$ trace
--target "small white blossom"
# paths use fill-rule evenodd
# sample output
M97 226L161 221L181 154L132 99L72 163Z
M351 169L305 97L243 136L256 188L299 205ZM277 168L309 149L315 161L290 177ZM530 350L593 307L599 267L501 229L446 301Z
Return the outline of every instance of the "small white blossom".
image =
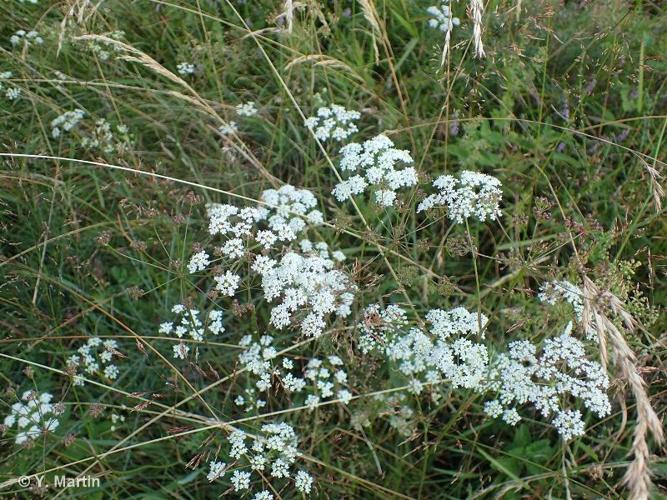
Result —
M238 288L240 283L240 276L236 275L230 271L226 271L224 274L213 277L216 282L216 290L220 291L224 295L233 296Z
M54 431L59 425L56 408L51 403L53 396L49 393L39 393L29 390L23 393L19 402L15 403L11 406L11 413L5 417L3 424L9 428L16 426L18 431L15 437L15 443L20 445L37 438L40 434Z
M116 379L117 378L119 374L119 370L117 366L113 365L110 365L104 368L104 376L112 380Z
M188 267L189 272L193 273L204 270L210 263L209 256L205 251L200 251L192 256L189 262Z
M507 409L509 410L505 410L502 414L502 419L507 423L512 426L514 426L522 419L516 410L517 409Z
M580 287L566 280L545 282L540 288L540 293L537 295L539 300L550 305L554 305L563 300L572 306L576 321L582 323L584 307L583 298L583 292ZM593 325L590 325L585 333L587 341L597 341L597 331Z
M61 133L70 131L85 117L85 111L79 109L66 112L51 121L51 134L54 139L60 137Z
M432 184L441 192L429 196L422 201L417 208L417 213L438 206L446 206L449 219L457 223L462 223L467 219L473 217L482 222L489 220L496 220L500 214L499 203L502 197L501 184L499 180L491 176L466 170L462 172L458 178L448 175L439 176Z
M220 310L211 310L205 318L199 310L186 308L183 304L175 304L171 310L177 316L176 321L163 322L159 328L159 333L165 335L174 335L181 340L187 335L193 340L200 342L204 341L207 334L218 335L225 331L223 323L223 312ZM188 354L189 349L184 344L183 347L173 346L175 357L181 357Z
M352 174L349 178L337 184L332 193L338 201L344 201L365 191L368 186L372 186L375 191L375 198L377 203L382 206L392 206L395 201L397 190L417 185L417 174L413 166L413 159L408 151L394 148L394 143L386 136L381 134L361 144L357 143L351 143L341 148L342 157L340 161L340 167L343 172ZM396 169L399 164L408 165L401 169Z
M67 365L70 370L73 370L73 380L75 385L80 386L84 386L84 380L82 376L76 372L76 368L81 368L87 375L100 374L111 380L117 379L120 373L118 367L114 364L112 364L113 356L119 354L117 341L110 339L103 342L99 337L90 337L86 343L77 349L77 354L70 356L67 360Z
M186 359L190 349L187 345L183 343L180 343L173 346L173 352L174 358L183 360Z
M246 490L250 487L250 481L251 475L249 472L241 471L236 470L232 475L230 479L234 489L237 493L241 491Z
M194 74L195 70L195 66L191 63L187 62L182 62L177 65L177 70L180 75L185 76Z
M13 101L18 99L20 96L22 92L20 88L16 87L9 87L5 92L5 96L9 101Z
M33 31L17 30L10 38L10 42L13 46L17 46L22 42L27 46L29 46L33 43L39 45L43 44L44 41L37 31Z
M337 398L340 399L343 403L343 404L347 405L351 402L352 398L353 397L351 392L346 389L345 389L338 391Z
M304 494L310 494L312 487L313 482L313 478L309 474L304 471L298 471L295 478L295 488L300 492Z
M210 470L207 476L208 482L212 482L224 476L224 472L226 465L225 463L218 461L213 461L209 463Z
M82 146L91 149L96 149L108 154L116 152L122 152L128 150L132 144L132 139L129 134L126 126L121 124L115 126L115 134L110 123L106 119L102 118L95 121L95 129L88 135L82 137L81 142Z
M240 116L249 117L256 115L258 111L254 102L250 101L245 103L237 105L235 109L237 114Z
M313 132L317 139L323 142L332 139L341 142L346 139L352 134L358 131L358 129L355 122L360 118L361 114L356 111L347 110L342 106L333 104L329 107L320 107L317 111L316 115L305 120L305 126Z
M237 259L241 258L244 254L245 250L243 242L240 238L234 238L226 241L222 248L222 254L231 259Z
M576 410L565 410L558 413L552 422L564 440L569 440L575 437L584 435L585 431L584 423L580 411Z
M230 121L228 122L224 122L218 129L219 133L226 136L229 135L233 135L237 133L238 131L238 126L236 122L234 121Z
M470 334L483 335L483 330L488 322L488 318L483 313L471 313L461 306L447 311L436 309L430 310L426 316L426 320L431 323L430 332L444 340L453 334Z
M432 28L438 29L443 32L451 31L454 26L460 26L460 19L452 16L451 8L447 5L448 1L444 1L440 6L432 6L427 9L427 12L433 17L428 21L428 25Z

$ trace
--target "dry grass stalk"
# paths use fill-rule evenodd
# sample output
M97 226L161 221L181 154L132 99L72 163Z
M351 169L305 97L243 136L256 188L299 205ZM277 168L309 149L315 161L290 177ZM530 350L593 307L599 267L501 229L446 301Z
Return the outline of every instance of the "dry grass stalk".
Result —
M131 62L136 62L152 70L179 85L189 90L194 96L196 93L188 83L172 72L168 70L154 59L145 53L128 44L116 39L104 35L92 34L88 34L75 37L72 40L85 40L98 41L108 45L113 45L121 49L125 52L132 55L120 55L119 59ZM202 102L203 105L208 106L208 105Z
M299 9L303 9L307 7L307 5L301 2L297 2L293 0L284 0L282 10L282 12L276 16L275 20L276 22L283 21L284 26L281 30L287 33L293 33L295 11Z
M649 458L650 452L647 441L649 432L659 445L663 442L663 430L661 422L652 406L646 390L646 384L637 370L636 355L629 346L622 332L606 314L605 308L610 310L620 319L627 330L632 331L638 326L637 322L625 309L621 301L609 291L601 292L590 279L584 276L584 311L583 322L584 328L594 328L598 335L602 359L606 361L607 341L611 345L614 361L619 371L620 377L627 382L634 396L637 407L637 415L632 448L634 458L627 470L623 480L630 492L629 498L636 500L648 499L651 485Z
M482 19L484 8L482 0L470 0L470 16L473 21L473 39L475 50L475 54L479 59L485 56L482 40Z
M103 35L89 34L72 38L76 40L95 40L121 48L126 54L118 56L119 59L140 64L175 83L187 90L187 94L169 90L168 94L190 103L221 125L225 122L204 98L200 96L187 82L163 66L147 54L121 41ZM265 178L275 187L281 184L278 179L271 175L245 144L237 135L233 134L233 138L230 142L235 150L258 170L261 175Z
M286 31L291 34L293 30L294 8L295 8L293 0L285 0L283 6L283 13L278 17L284 18L286 26Z
M371 33L375 55L376 63L379 63L379 50L377 44L377 40L381 35L381 31L377 12L373 3L372 0L359 0L364 17L369 23L372 29Z
M657 169L651 166L643 160L642 161L649 175L650 181L650 187L653 198L655 208L656 212L660 213L662 209L662 198L664 197L665 193L661 183L663 176L659 173Z
M342 70L347 75L353 77L363 83L363 78L354 71L350 66L339 60L323 54L310 54L297 57L291 60L289 63L285 65L285 70L289 70L294 66L299 64L312 62L314 66L325 66L331 68Z
M441 59L441 67L445 65L446 58L449 52L450 45L451 39L451 23L449 27L449 28L445 33L445 38Z

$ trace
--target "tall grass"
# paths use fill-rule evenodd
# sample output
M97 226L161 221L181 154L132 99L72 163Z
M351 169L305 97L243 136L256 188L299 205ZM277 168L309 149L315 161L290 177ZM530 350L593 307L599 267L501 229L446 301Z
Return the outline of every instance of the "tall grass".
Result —
M660 497L667 469L661 450L665 394L664 140L667 129L665 11L656 2L454 2L449 6L462 23L446 32L428 27L430 2L387 0L314 2L226 1L14 2L0 4L0 71L13 73L0 82L0 372L5 388L0 398L3 419L27 390L52 393L59 426L26 443L16 444L16 427L5 424L0 442L0 489L9 496L233 496L232 471L251 470L229 454L228 436L238 428L247 433L247 443L266 434L265 423L287 422L299 435L294 467L312 474L314 497L460 498L465 497ZM489 323L469 337L497 357L514 341L526 340L541 349L573 320L573 336L595 331L586 353L609 372L611 413L601 419L582 409L586 434L566 441L534 408L520 407L521 421L513 426L485 415L486 394L438 380L425 383L421 396L410 393L413 383L384 356L361 351L361 339L385 320L363 311L374 303L404 308L409 326L426 331L428 310L461 307ZM272 208L261 193L289 184L312 191L325 220L306 235L344 253L346 260L337 265L356 292L349 316L328 318L322 337L304 336L296 324L281 330L271 323L272 302L263 298L261 278L243 282L232 298L216 292L208 274L187 272L191 255L206 249L214 261L221 242L208 234L207 203ZM341 168L340 144L315 138L303 121L331 103L362 113L352 140L360 143L380 133L411 154L419 183L399 189L395 206L380 207L369 192L341 203L330 192L350 174ZM337 356L344 362L351 398L335 396L312 405L283 389L284 373L273 374L261 408L241 409L234 399L256 386L252 368L242 362L242 336L272 335L277 354L303 369L310 359ZM467 170L484 173L502 180L501 216L495 221L452 221L445 207L417 214L417 204L436 191L431 180ZM204 311L223 310L224 333L199 340L160 332L175 303ZM93 337L117 341L118 379L88 373L80 386L67 359ZM578 322L569 304L538 301L539 287L556 279L580 283L583 318ZM301 496L292 483L271 478L270 468L253 482L249 497L264 489L278 499ZM55 475L100 477L100 486L57 490L52 484ZM76 126L54 138L52 120L78 108L86 113ZM229 265L245 277L261 248L255 247ZM17 30L38 31L44 44L9 43ZM223 478L207 481L210 461L226 462ZM238 116L236 106L253 101L259 110L255 116ZM174 358L174 346L188 346L187 359ZM194 74L179 74L178 63L193 63ZM114 139L106 140L99 123L108 123ZM9 89L21 89L17 100L5 97Z

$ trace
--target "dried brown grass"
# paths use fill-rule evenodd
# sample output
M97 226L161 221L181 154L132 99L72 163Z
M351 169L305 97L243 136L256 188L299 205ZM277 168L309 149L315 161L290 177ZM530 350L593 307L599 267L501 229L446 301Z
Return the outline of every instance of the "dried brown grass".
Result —
M646 383L639 374L636 357L621 330L608 315L608 311L623 325L626 331L634 332L639 324L624 307L622 301L608 290L602 291L587 277L583 276L584 309L583 318L584 329L592 329L597 332L601 357L606 367L608 363L607 352L610 345L614 363L620 378L628 384L636 403L637 414L632 447L633 459L626 472L623 481L630 493L629 498L635 500L649 499L651 483L651 474L649 461L650 451L647 438L652 435L657 444L662 444L664 437L662 424L651 404L646 388Z

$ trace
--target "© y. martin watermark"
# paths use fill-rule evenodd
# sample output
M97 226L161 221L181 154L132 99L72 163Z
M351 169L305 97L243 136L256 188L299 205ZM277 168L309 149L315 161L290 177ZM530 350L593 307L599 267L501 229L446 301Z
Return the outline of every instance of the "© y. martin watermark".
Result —
M35 475L33 476L22 476L18 478L18 482L19 486L23 487L52 488L56 489L79 488L95 488L100 486L100 478L88 475L77 476L57 475L49 477Z

